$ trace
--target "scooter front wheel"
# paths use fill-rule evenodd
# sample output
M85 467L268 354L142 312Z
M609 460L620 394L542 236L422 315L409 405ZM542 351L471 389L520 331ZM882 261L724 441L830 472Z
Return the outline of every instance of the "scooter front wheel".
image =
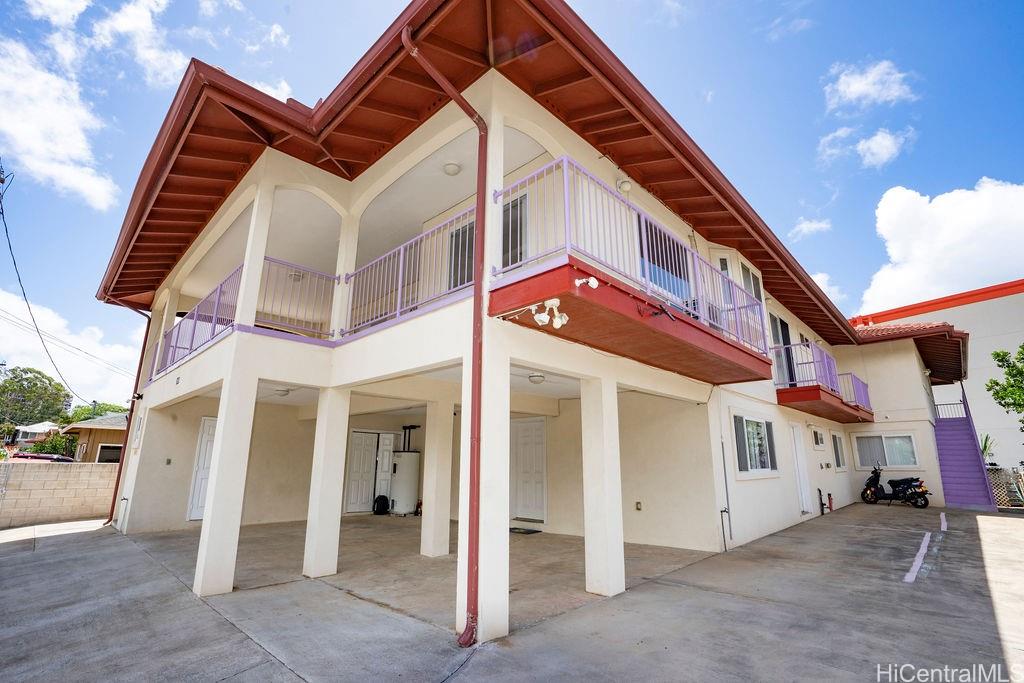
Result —
M923 495L919 495L911 499L912 506L919 509L923 509L928 507L929 503L927 496Z
M871 504L876 504L878 500L877 494L875 490L871 488L862 489L861 498L864 503Z

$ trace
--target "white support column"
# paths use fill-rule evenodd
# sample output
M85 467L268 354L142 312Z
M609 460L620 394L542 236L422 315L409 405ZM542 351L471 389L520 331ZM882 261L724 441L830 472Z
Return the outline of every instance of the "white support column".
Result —
M510 477L510 371L509 358L504 348L493 342L484 346L483 370L486 384L482 399L480 485L479 605L478 641L483 642L506 636L509 632L509 576L510 568L509 545Z
M586 591L608 597L625 591L625 581L618 406L617 386L613 378L581 379L582 447L583 473Z
M260 287L269 234L271 216L273 209L275 186L267 180L261 180L257 188L257 192L253 204L240 280L235 322L239 324L252 326L255 322Z
M163 354L164 334L176 324L180 292L179 288L170 288L168 292L167 300L163 309L159 320L154 320L150 328L155 328L155 335L150 356L148 362L148 367L144 366L143 370L148 373L153 366L153 358Z
M340 281L334 292L334 297L332 302L331 329L336 334L348 326L349 290L349 283L345 282L344 276L355 269L360 216L356 215L349 215L341 219L339 235L338 253L336 263L336 272L340 277Z
M454 404L449 401L428 402L426 412L423 476L423 508L421 522L421 541L420 554L430 557L449 555L450 529L452 446L454 419Z
M233 583L256 398L258 377L253 370L235 363L226 373L221 390L216 431L213 443L209 478L193 588L198 595L205 596L231 592Z
M349 389L335 388L323 388L319 394L315 430L314 447L303 564L303 575L310 577L328 576L337 573L340 529L351 393Z

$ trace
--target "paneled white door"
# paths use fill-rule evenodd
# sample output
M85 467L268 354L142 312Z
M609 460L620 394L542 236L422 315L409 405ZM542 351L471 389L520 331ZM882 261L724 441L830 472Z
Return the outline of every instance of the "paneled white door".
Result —
M799 501L802 513L812 513L813 500L808 470L808 465L804 440L805 429L803 424L794 422L790 424L794 446L795 461L797 473Z
M533 521L544 521L546 516L546 442L544 418L513 419L510 425L511 509L512 518Z
M347 454L348 469L345 487L346 512L367 512L372 510L376 470L378 434L366 432L351 432Z
M213 443L216 431L217 419L212 417L203 417L201 422L195 460L192 484L190 492L187 516L187 520L199 520L203 518L207 490L209 478Z

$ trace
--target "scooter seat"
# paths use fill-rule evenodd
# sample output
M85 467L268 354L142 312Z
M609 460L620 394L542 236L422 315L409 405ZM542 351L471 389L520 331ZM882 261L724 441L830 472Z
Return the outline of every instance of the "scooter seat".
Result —
M888 480L889 487L895 487L913 483L915 483L920 480L915 477L907 477L909 478L895 479Z

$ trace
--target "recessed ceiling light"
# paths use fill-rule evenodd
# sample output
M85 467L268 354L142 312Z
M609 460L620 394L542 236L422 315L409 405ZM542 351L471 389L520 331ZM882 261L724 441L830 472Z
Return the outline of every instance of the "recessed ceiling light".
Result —
M443 170L446 175L454 177L460 173L462 168L460 163L455 162L448 162L443 165Z

